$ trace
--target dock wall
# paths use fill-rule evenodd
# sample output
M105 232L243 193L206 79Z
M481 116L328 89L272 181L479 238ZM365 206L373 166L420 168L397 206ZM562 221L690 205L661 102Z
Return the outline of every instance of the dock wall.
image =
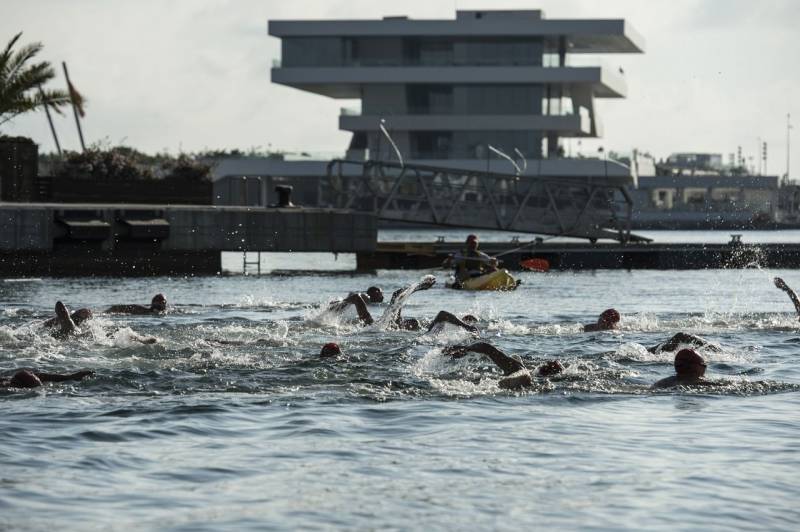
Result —
M800 268L800 244L784 243L750 245L745 243L735 244L664 244L652 243L632 244L602 243L550 244L545 243L502 255L502 267L512 270L520 270L520 261L531 258L539 258L547 260L552 270L633 269L703 269L759 267L782 268ZM439 267L448 256L459 251L463 245L444 243L381 243L374 252L359 253L357 257L358 270L395 269L425 269ZM480 249L492 256L506 252L521 245L517 243L483 243Z
M215 274L220 271L220 252L226 251L303 252L330 252L369 253L375 250L377 235L377 220L372 214L333 209L142 205L116 204L0 204L0 275L186 275Z

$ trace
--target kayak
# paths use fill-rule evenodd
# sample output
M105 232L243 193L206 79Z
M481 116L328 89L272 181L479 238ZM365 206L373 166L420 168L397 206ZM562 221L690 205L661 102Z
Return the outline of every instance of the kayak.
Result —
M465 280L460 285L454 284L448 285L452 288L456 288L473 291L484 290L504 291L516 289L519 283L506 269L500 269L493 272Z

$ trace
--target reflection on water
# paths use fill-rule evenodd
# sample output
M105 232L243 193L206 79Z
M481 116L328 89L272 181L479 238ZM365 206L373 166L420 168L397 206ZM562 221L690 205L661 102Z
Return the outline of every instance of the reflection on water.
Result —
M94 369L95 378L28 391L0 390L0 528L45 528L56 515L62 524L94 522L105 528L418 528L598 527L618 529L620 521L664 529L753 526L783 528L796 520L800 366L796 352L800 325L788 299L770 283L775 274L800 287L797 272L735 270L683 272L636 271L523 273L523 285L512 293L464 293L437 286L409 297L402 315L428 321L440 310L479 316L481 337L532 367L557 357L567 370L520 392L499 390L500 370L477 355L454 360L441 354L445 346L474 341L470 334L448 326L433 334L358 326L351 309L343 317L324 312L328 302L377 283L388 294L429 272L382 271L376 275L313 275L179 279L46 279L33 282L0 282L0 374L21 366L55 372ZM58 298L75 308L148 301L155 292L165 292L174 306L164 318L99 315L85 326L86 335L61 343L39 328ZM648 385L672 373L672 354L647 351L679 330L699 334L721 348L702 352L719 387L652 391ZM580 327L611 306L624 315L620 331L585 334ZM318 359L321 344L335 340L346 354L336 359ZM142 346L136 335L155 335L159 343ZM731 501L748 501L748 511L731 508ZM370 306L376 317L388 306Z

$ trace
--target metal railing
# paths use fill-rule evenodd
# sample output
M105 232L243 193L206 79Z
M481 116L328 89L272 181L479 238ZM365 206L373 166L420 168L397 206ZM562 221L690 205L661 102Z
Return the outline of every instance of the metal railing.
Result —
M375 212L380 219L451 226L513 231L584 238L594 241L601 238L627 242L633 240L647 240L630 233L633 202L624 186L614 185L602 178L566 178L521 176L420 165L403 165L389 162L333 160L328 165L323 195L334 207Z

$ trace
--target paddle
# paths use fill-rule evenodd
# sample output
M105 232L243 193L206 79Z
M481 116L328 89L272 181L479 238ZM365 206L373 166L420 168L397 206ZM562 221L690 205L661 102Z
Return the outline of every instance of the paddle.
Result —
M537 258L531 258L520 261L520 265L521 267L532 271L545 272L549 271L550 266L549 262L545 259Z

